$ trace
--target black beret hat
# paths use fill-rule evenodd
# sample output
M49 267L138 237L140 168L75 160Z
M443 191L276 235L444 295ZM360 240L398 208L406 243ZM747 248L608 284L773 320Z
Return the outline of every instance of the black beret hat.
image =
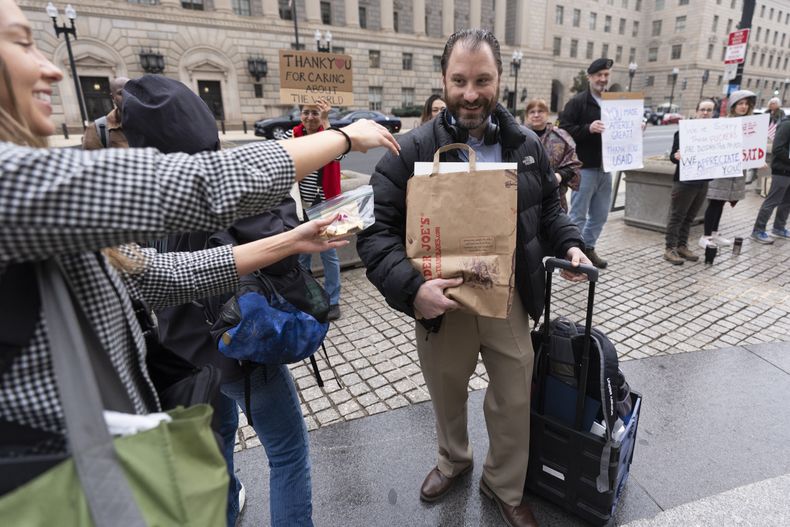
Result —
M154 147L164 153L181 152L191 154L219 149L219 140L215 118L204 101L181 82L159 75L146 75L138 79L130 80L123 89L122 127L130 147Z
M593 74L604 69L611 69L613 64L613 60L606 58L599 58L592 62L588 68L587 71L588 74Z

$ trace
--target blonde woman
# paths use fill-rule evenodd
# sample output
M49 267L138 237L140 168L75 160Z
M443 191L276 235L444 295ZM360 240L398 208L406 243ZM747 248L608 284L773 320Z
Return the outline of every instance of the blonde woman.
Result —
M699 246L704 249L707 245L712 243L718 246L729 246L733 243L719 234L719 225L725 203L729 202L733 208L739 201L745 198L745 172L743 176L728 178L718 178L709 182L707 195L708 201L704 219L704 234L699 241ZM756 95L748 90L740 90L732 93L728 101L728 117L742 117L748 115L752 115L756 101Z
M242 246L227 246L196 253L159 255L129 243L161 238L170 233L223 229L237 219L259 213L278 204L296 181L347 150L385 146L397 153L397 144L385 129L369 121L355 123L340 132L328 132L290 141L258 143L230 150L196 155L164 155L153 149L112 149L90 152L67 149L45 149L45 137L53 133L51 97L53 84L62 79L62 74L35 46L29 22L13 0L0 0L0 291L15 293L18 305L3 304L2 318L15 314L19 305L38 294L35 279L28 280L32 262L55 257L73 286L75 295L132 402L134 412L142 414L158 409L159 404L146 369L144 340L129 298L143 298L155 308L234 290L240 276L294 253L322 251L339 244L320 241L317 235L324 223L311 221L289 232ZM0 456L21 455L33 451L61 452L65 449L62 413L51 364L46 321L36 308L30 334L0 361L0 437L17 439L17 444L4 446ZM8 348L9 333L0 333L0 344Z

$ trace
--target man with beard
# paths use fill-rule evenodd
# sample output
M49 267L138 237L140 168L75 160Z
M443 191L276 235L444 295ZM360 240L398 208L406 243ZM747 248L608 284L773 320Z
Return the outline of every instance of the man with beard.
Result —
M581 180L578 190L572 193L570 214L571 218L581 231L585 246L585 253L596 267L603 269L607 267L608 262L600 257L595 250L596 243L608 218L612 189L612 174L602 170L602 134L605 127L601 117L600 100L608 85L613 60L604 58L594 60L587 69L588 89L582 91L569 100L559 117L561 127L571 134L576 143L576 151L578 158L582 161Z
M537 525L529 506L522 502L529 452L530 395L533 360L529 319L538 320L543 308L545 281L542 259L544 246L577 264L590 262L581 251L582 241L577 228L561 210L557 182L537 135L516 123L506 109L497 103L502 67L499 45L493 34L486 30L468 29L454 33L447 42L441 60L446 108L435 118L400 138L401 156L386 155L378 164L371 179L375 194L375 223L359 235L357 249L367 268L367 275L392 307L414 318L418 354L435 413L438 444L438 462L422 483L420 498L430 503L441 498L472 468L473 458L467 431L467 386L481 355L490 379L483 407L489 435L489 448L480 483L481 491L496 503L506 523L512 526ZM438 278L427 280L411 265L405 251L406 189L416 161L431 161L438 147L457 142L468 143L476 152L478 161L505 162L518 164L518 202L515 289L511 314L507 320L472 315L458 310L458 304L445 296L445 290L462 284L462 278ZM455 150L443 154L442 161L466 161L466 152ZM565 272L565 278L579 280L578 276Z

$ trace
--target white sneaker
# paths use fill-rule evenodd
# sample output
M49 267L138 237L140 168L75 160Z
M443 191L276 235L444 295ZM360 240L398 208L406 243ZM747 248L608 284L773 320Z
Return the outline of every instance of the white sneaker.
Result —
M711 241L721 247L732 246L732 241L721 236L719 236L718 232L713 232L711 236Z
M705 249L710 242L712 241L710 236L703 236L705 235L701 236L699 241L698 244L702 249Z
M240 483L240 488L238 497L239 503L239 515L243 510L245 505L246 499L246 493L244 485Z

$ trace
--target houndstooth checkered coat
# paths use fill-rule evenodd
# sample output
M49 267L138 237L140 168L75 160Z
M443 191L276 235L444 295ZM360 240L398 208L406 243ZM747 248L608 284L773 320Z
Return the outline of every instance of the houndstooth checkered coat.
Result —
M221 152L209 152L191 156L183 154L164 155L153 149L108 149L91 152L67 149L33 149L0 142L0 276L9 264L58 257L75 289L77 298L87 314L139 413L157 409L158 403L144 365L145 344L131 306L130 297L144 299L153 309L181 303L235 289L238 280L230 245L196 253L157 254L154 250L142 250L144 265L141 273L122 277L96 251L106 247L161 238L171 233L221 230L240 218L275 207L287 194L294 181L294 165L289 155L275 142L257 143ZM46 320L40 318L31 342L0 379L0 419L61 434L64 430L62 410L58 398L48 345Z

